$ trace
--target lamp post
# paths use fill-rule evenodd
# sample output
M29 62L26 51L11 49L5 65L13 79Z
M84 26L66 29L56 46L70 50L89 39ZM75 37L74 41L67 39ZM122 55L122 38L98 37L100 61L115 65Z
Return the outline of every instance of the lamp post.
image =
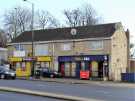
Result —
M31 53L32 57L32 63L31 76L34 76L34 68L35 70L34 65L34 31L33 27L34 23L34 3L31 2L27 0L22 0L28 2L32 5L32 13L31 26L31 30L32 34L31 38L33 39L31 39L32 45L32 55Z
M107 56L105 54L104 58L103 69L103 80L106 81L108 79L105 77L109 76L107 75L109 71L108 70L108 66L107 68L108 63L107 62ZM106 75L106 73L107 73L107 74Z
M15 18L14 25L14 38L18 37L17 36L17 30L16 32L17 28L17 18L18 20L17 15L17 8L15 8L15 15L14 20Z
M73 56L74 54L74 48L75 46L74 39L77 33L76 29L75 28L71 29L71 32L70 32L72 36L73 42Z

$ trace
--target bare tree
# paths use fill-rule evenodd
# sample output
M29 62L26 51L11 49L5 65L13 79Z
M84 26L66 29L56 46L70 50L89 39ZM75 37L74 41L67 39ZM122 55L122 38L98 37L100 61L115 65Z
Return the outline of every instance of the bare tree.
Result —
M6 34L1 28L0 30L0 47L6 47L7 39Z
M17 19L18 17L17 22L20 32L23 32L27 30L31 29L31 17L32 19L31 14L32 16L31 12L31 10L30 12L27 8L23 8L19 7L17 9Z
M37 20L38 18L37 23L39 26L40 27L43 29L45 29L46 26L49 21L49 12L45 11L41 10L43 11L38 11L37 14Z
M54 17L55 16L50 15L49 19L50 25L49 23L49 27L53 27L54 28L55 27L56 28L60 27L60 23L59 20Z
M15 38L21 33L26 30L30 29L31 21L31 14L29 10L26 8L18 7L15 9L13 9L6 12L3 17L4 17L4 22L3 20L5 28L7 34L8 32L9 34L9 35L11 39L11 40Z
M72 11L68 10L64 10L64 16L65 14L67 24L72 27L78 26L93 25L97 23L98 23L98 18L96 16L96 12L95 11L90 4L87 4L83 6L83 7L71 10Z
M72 27L79 26L80 25L81 13L79 9L75 9L73 10L69 11L71 10L64 10L64 15L66 16L67 20L66 22L68 22L66 23Z
M5 28L4 26L5 29L4 30L8 33L10 33L10 35L9 35L12 41L12 38L16 36L16 34L15 32L13 37L12 32L16 31L15 30L14 27L15 29L15 12L11 11L10 11L8 12L4 15L4 24Z
M54 17L47 11L41 10L43 11L38 11L37 14L38 15L37 18L38 19L37 22L38 26L43 29L45 29L45 27L58 27L59 25L59 21Z
M83 6L82 11L82 15L83 19L82 20L86 23L83 25L93 25L97 23L98 23L98 19L96 17L96 12L92 7L90 4L87 4Z

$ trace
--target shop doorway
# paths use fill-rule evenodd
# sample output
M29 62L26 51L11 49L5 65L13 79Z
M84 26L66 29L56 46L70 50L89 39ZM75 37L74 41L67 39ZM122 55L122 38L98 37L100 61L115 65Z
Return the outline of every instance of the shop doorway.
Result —
M93 78L98 77L98 67L99 65L97 61L92 61L91 64L92 73L92 77L95 77Z
M76 63L74 62L60 62L59 64L59 68L58 72L59 72L63 75L61 76L68 77L74 77L72 78L76 77Z
M103 63L105 62L101 61L99 62L98 63L98 76L99 78L103 78Z
M80 74L81 66L81 62L76 62L76 77L79 78L80 78Z
M105 61L93 61L91 62L91 66L92 72L91 70L92 74L92 77L99 78L103 78L103 74L104 70L103 71L104 65L103 66L104 62Z
M59 68L58 72L60 72L64 78L65 74L65 66L64 62L60 62L59 64Z

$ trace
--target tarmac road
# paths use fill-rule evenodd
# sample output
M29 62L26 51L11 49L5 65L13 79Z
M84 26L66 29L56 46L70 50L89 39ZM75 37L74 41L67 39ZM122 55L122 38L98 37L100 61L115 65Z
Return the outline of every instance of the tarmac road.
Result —
M40 97L28 95L20 94L9 92L0 92L0 101L63 101L65 100L52 99L50 98Z
M91 84L87 85L83 84L66 84L50 82L35 81L19 80L0 80L0 86L4 86L11 87L21 88L33 90L45 92L49 92L58 94L64 94L69 95L82 97L95 99L99 100L110 101L135 101L135 88L121 87L110 86L102 85L103 86Z

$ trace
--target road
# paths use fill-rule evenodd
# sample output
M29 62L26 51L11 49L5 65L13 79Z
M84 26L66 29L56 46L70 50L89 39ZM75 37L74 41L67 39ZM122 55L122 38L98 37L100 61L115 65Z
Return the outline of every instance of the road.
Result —
M62 100L52 99L50 98L40 97L27 95L14 93L8 92L0 92L0 101L64 101Z
M17 80L0 80L0 86L15 87L19 88L23 88L27 89L40 91L45 92L43 91L47 92L63 94L69 95L82 97L95 99L99 100L110 101L135 101L135 88L121 87L110 86L102 85L91 84L87 85L83 84L66 84L50 82L36 81Z

